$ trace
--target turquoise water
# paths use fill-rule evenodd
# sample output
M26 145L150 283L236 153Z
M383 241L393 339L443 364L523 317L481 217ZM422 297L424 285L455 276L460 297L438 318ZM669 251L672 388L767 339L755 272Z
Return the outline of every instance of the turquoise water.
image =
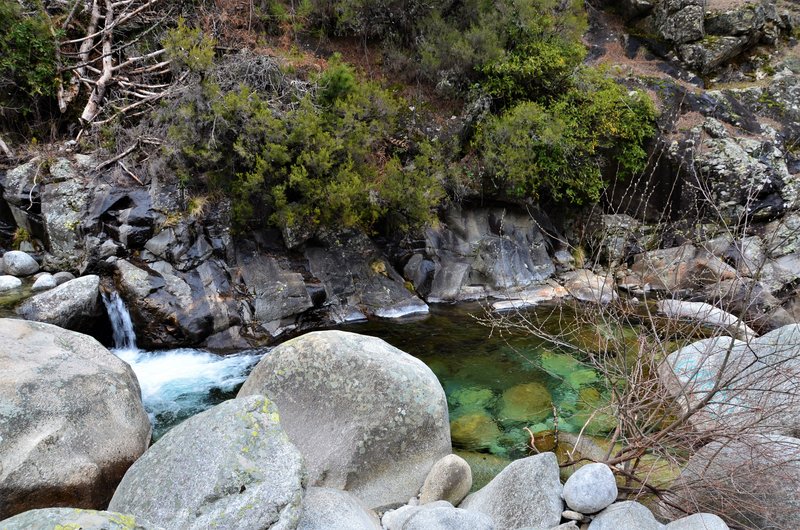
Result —
M379 337L425 362L440 380L448 399L454 448L462 450L484 452L508 458L518 458L529 454L530 431L535 434L554 430L556 420L560 431L578 432L596 408L606 401L598 374L578 357L574 349L555 345L526 333L501 334L477 321L486 315L482 307L474 306L434 306L427 318L408 322L374 321L346 326L339 329ZM601 434L611 429L610 417L597 412L585 429L587 434ZM585 347L597 339L597 334L578 329L571 339ZM549 308L537 309L542 320L547 320Z

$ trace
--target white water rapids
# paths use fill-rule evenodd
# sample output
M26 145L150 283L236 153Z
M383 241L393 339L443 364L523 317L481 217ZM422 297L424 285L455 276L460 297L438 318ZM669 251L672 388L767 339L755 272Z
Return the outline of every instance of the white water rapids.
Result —
M249 350L229 355L218 355L204 350L187 348L155 351L145 351L137 348L134 330L128 310L116 292L102 295L112 325L114 346L110 351L132 366L141 387L143 402L154 426L154 439L158 438L170 428L183 420L233 396L233 392L245 379L252 368L267 350Z

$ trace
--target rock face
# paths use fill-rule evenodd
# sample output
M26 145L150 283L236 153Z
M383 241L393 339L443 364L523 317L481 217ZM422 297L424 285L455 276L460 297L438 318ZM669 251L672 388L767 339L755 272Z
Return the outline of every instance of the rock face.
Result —
M139 385L130 367L104 348L93 338L45 324L0 318L0 436L3 446L0 457L0 519L34 508L60 506L104 508L112 492L127 469L146 449L150 439L151 426L141 402Z
M447 213L442 227L438 229L429 229L426 235L426 257L419 264L430 263L426 268L427 274L416 277L415 287L431 286L420 291L430 302L454 301L476 299L494 295L505 296L543 282L555 272L555 267L547 252L545 239L536 221L530 214L502 208L477 208L461 210L451 210Z
M436 462L427 477L420 491L419 502L423 504L441 500L447 501L454 505L458 505L469 492L472 486L472 473L469 464L462 458L454 454L447 456Z
M59 529L102 530L160 530L160 528L133 516L113 512L66 508L49 508L28 511L0 522L3 530Z
M381 530L380 522L376 514L364 506L360 500L347 492L338 489L311 487L306 492L303 502L302 514L297 527L298 530Z
M493 520L498 530L513 529L527 526L547 528L558 526L564 506L561 498L562 488L556 456L552 453L543 453L538 455L514 461L482 489L470 495L461 503L460 508L484 513Z
M371 508L403 503L416 494L434 463L451 452L447 407L444 393L435 376L422 362L376 338L337 331L313 332L283 343L260 361L239 392L239 397L262 393L275 401L282 414L281 424L306 458L311 484L348 490L361 499Z
M624 501L613 504L598 514L593 520L589 526L589 530L663 530L663 525L657 521L649 509L637 502L631 501Z
M130 311L141 345L147 348L162 348L198 344L211 335L241 323L237 305L233 299L230 281L222 265L212 260L207 261L193 270L184 273L176 270L166 262L157 262L150 265L135 265L125 260L118 259L113 262L117 287Z
M7 274L15 276L29 276L34 274L39 271L39 265L31 256L24 252L18 251L8 251L3 256L4 268Z
M570 476L564 486L563 497L569 508L583 514L592 514L602 510L616 501L618 492L616 482L613 474L607 465L599 463L594 463L583 466Z
M733 440L711 442L692 455L676 484L677 495L669 500L694 510L699 509L723 514L729 522L752 528L794 528L800 513L800 490L796 487L800 480L800 440L776 435L746 435ZM667 528L691 528L676 521ZM724 501L715 491L725 491ZM721 528L718 521L711 528Z
M59 286L31 297L22 304L17 310L17 314L23 318L55 325L67 329L88 332L96 325L95 320L103 315L103 308L99 292L100 278L94 274L66 282Z
M166 528L205 529L211 528L268 529L295 529L299 519L305 479L302 457L281 428L279 412L273 403L262 396L250 396L242 399L230 400L189 419L171 430L155 444L129 469L112 498L108 509L141 517Z

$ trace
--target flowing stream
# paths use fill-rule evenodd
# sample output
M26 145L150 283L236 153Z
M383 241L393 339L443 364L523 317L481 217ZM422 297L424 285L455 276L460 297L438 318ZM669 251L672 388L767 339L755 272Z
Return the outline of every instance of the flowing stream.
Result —
M610 428L609 417L590 413L606 400L598 375L569 352L528 335L505 337L492 336L471 314L481 312L480 306L432 306L430 316L403 323L384 320L346 326L340 329L379 337L424 361L438 377L447 395L454 447L463 451L490 453L503 458L517 458L528 454L529 430L539 433L553 429L556 420L560 431L577 432L589 420L585 434L601 434ZM136 347L134 330L127 308L115 292L103 297L113 327L114 353L131 365L140 382L144 404L154 424L154 438L158 438L177 423L233 396L253 367L268 349L248 350L236 354L221 356L203 350L186 348L158 351L145 351ZM586 329L586 342L596 341L597 329Z
M232 398L253 367L267 350L266 349L248 350L235 354L222 356L204 350L188 348L154 351L145 351L137 348L134 330L128 310L116 292L102 295L112 325L114 345L111 351L130 365L137 376L141 387L144 405L154 425L153 439L157 439L174 425L227 399Z

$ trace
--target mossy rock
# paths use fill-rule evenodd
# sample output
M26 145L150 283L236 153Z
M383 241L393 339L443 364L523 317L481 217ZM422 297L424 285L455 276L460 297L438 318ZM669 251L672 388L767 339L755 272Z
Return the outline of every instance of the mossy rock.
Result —
M489 448L497 445L497 442L501 435L500 430L492 418L484 411L482 412L470 412L459 417L453 420L450 424L452 443L465 448L474 449Z
M449 401L453 407L458 407L464 410L487 410L492 408L496 400L496 396L492 390L487 388L480 388L470 387L468 388L460 388L452 392L449 396Z
M550 416L552 409L552 397L546 387L542 383L533 382L515 386L505 391L502 397L499 416L505 420L533 423L539 422Z

